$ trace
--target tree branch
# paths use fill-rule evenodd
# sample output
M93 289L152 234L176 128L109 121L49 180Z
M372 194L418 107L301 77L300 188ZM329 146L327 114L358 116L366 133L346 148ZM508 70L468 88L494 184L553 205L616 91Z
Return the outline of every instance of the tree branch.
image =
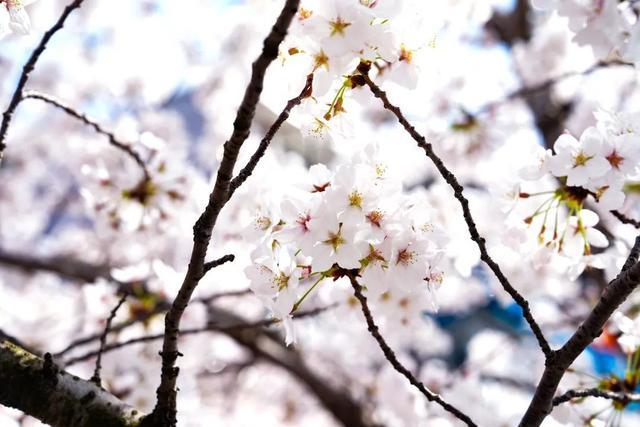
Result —
M367 323L369 332L377 342L385 357L396 371L403 375L417 389L426 397L428 401L433 401L439 404L445 410L469 426L476 426L476 424L465 414L447 402L440 396L432 392L421 382L404 366L400 363L395 354L381 334L378 327L375 322L368 306L367 299L362 293L362 288L357 281L353 274L347 273L346 275L349 279L354 290L354 294L360 303L362 311Z
M101 361L104 350L106 343L107 336L110 330L111 324L116 315L119 308L123 305L127 298L128 294L125 293L121 298L117 304L112 310L109 315L106 321L104 330L100 338L100 347L97 356L94 373L90 380L92 382L101 387L101 378L100 374L101 368Z
M0 248L0 263L6 266L29 271L38 271L54 273L69 279L92 283L101 278L112 280L110 273L111 268L109 266L89 263L66 256L56 256L45 258L41 258L26 254L8 252Z
M165 312L169 309L170 305L167 301L163 300L160 295L153 295L158 301L153 309L145 312L133 318L117 324L110 328L109 333L118 332L138 323L145 322L154 316L158 315ZM245 296L252 292L248 289L234 291L226 291L215 293L205 297L197 298L191 301L208 305L217 300L224 298ZM62 350L53 354L54 359L60 358L68 353L75 348L89 344L101 338L101 333L96 333L75 340Z
M229 198L232 196L236 189L242 185L251 175L260 160L264 155L273 138L281 126L288 118L292 109L300 104L304 98L311 96L313 79L313 74L309 74L306 79L306 83L300 94L296 97L289 100L284 108L261 141L258 148L245 166L231 182L229 188Z
M637 220L626 216L620 212L616 210L612 210L614 211L611 211L612 215L618 219L618 220L624 224L632 225L636 228L640 229L640 221Z
M241 146L248 137L255 112L263 87L263 82L267 67L277 57L280 44L284 39L290 24L298 9L300 0L287 0L277 20L263 44L263 50L252 66L252 75L234 122L234 127L231 137L224 145L223 157L218 170L216 180L206 208L194 225L194 243L187 271L177 296L165 318L165 335L161 352L162 362L161 381L156 393L157 401L153 413L143 421L143 425L155 425L172 427L176 425L176 383L179 369L174 365L180 354L178 350L178 338L181 318L197 285L204 274L204 262L214 226L220 211L229 199L229 187L233 171Z
M594 397L607 399L617 401L626 404L640 401L640 394L632 393L619 393L601 390L596 388L590 389L570 390L559 396L553 399L553 405L554 407L574 399L579 398Z
M55 427L91 427L95 426L114 427L134 427L139 421L139 412L125 404L109 393L91 382L83 380L57 368L52 362L51 355L46 354L44 360L7 341L0 343L0 404L15 408L46 423Z
M283 345L281 336L263 329L278 322L273 319L263 320L255 322L250 322L227 310L217 307L210 307L209 316L217 321L202 328L194 328L181 331L181 336L211 332L223 333L233 339L239 344L251 351L254 355L285 370L308 388L334 417L346 427L374 427L373 423L365 420L366 415L359 403L346 392L335 387L312 371L296 351ZM155 341L162 339L164 334L155 334L135 338L119 343L110 344L105 346L103 353L107 353L126 346ZM297 313L293 319L300 319L318 315L334 307L328 306ZM97 351L91 351L65 361L64 366L69 366L97 356Z
M455 176L435 153L430 143L421 135L415 129L404 116L400 108L390 102L385 92L372 81L368 75L368 64L362 64L358 68L363 75L365 84L369 87L375 97L380 99L387 110L394 114L400 123L434 164L440 174L454 191L454 195L461 205L464 219L467 225L471 238L477 245L481 254L481 258L493 272L504 289L522 309L523 315L534 334L543 353L548 357L552 351L538 324L531 313L528 302L511 284L501 270L498 264L492 259L487 250L485 239L479 233L469 207L469 203L463 193L463 189Z
M94 129L97 133L107 137L109 144L120 150L126 154L138 164L142 171L146 182L151 180L146 164L141 157L129 144L119 141L113 132L108 131L96 121L85 114L66 104L54 97L44 93L33 91L25 91L22 97L23 100L30 99L40 100L57 108L86 125Z
M308 367L303 358L294 348L285 346L280 335L276 335L264 330L255 329L231 329L224 332L230 337L253 353L253 355L285 370L304 385L333 416L345 427L379 427L369 418L368 411L365 411L360 402L354 399L347 390L343 390L315 373L312 369ZM212 316L229 324L237 323L242 320L232 313L225 313L213 312Z
M587 76L600 69L618 66L626 66L633 67L633 63L617 60L600 61L581 71L572 71L561 74L555 77L549 78L539 83L529 86L523 86L509 93L501 99L489 102L478 109L478 114L488 111L503 103L519 98L525 98L529 104L535 117L538 118L539 114L531 101L532 97L542 92L545 97L554 86L561 81L576 76Z
M184 329L180 331L180 336L185 336L210 332L215 332L228 333L250 329L257 329L264 328L279 323L279 319L268 319L251 322L245 321L237 317L240 321L229 324L222 324L210 322L203 327ZM132 338L122 342L105 345L102 349L93 350L67 360L62 363L66 367L87 360L93 357L132 345L155 341L164 338L164 333L158 333ZM315 316L332 307L328 306L302 312L294 316L294 319L298 319ZM233 314L217 307L212 309L217 314L224 318L233 316Z
M76 9L80 7L84 0L75 0L66 6L61 15L54 25L44 34L40 42L31 54L30 58L26 62L21 73L18 84L13 94L8 107L3 114L2 121L0 125L0 163L2 160L3 154L6 147L5 140L12 117L15 111L22 99L22 95L29 77L40 57L45 50L49 41L57 32L63 28L65 22L71 13Z
M235 257L233 254L227 254L215 260L209 262L205 262L203 267L204 273L205 274L212 269L217 267L225 263L234 261Z
M552 357L547 358L546 366L533 398L520 424L521 427L538 426L551 411L553 404L553 396L565 372L575 360L594 339L600 335L606 322L617 308L622 304L638 285L640 281L640 264L637 257L640 250L640 236L638 236L630 255L625 264L625 269L612 281L608 284L597 303L588 316L564 345L558 350L553 353Z

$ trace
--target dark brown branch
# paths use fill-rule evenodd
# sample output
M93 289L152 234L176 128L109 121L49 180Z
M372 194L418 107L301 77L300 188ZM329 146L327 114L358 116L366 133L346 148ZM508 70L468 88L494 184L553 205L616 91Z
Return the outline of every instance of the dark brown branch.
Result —
M237 297L244 296L252 294L252 291L249 289L242 289L240 290L224 291L212 294L208 296L197 298L192 301L196 302L200 302L206 305L208 305L215 301L219 299L231 297Z
M307 387L318 399L323 406L339 421L346 427L372 427L376 424L365 421L366 413L358 402L351 397L348 392L340 390L327 381L316 374L307 366L302 358L293 348L284 346L280 335L263 328L273 324L275 320L267 320L255 322L250 322L224 309L217 307L210 307L210 317L216 321L205 328L196 328L186 331L187 334L205 333L210 331L224 333L249 350L257 357L283 369ZM131 339L125 342L107 345L104 352L107 352L130 345L162 339L163 334L158 334ZM65 365L68 366L95 357L98 353L94 351L72 358L68 359ZM293 318L298 319L317 315L335 306L329 306L299 313Z
M353 398L347 390L343 390L317 374L308 366L300 353L290 346L285 346L281 336L262 329L255 329L232 330L225 333L239 344L251 351L253 355L283 369L303 384L334 417L345 427L371 427L378 426L370 419L369 412L363 408L362 404ZM217 308L209 314L214 318L229 324L243 322L238 316L231 313L221 313Z
M235 164L241 147L249 135L250 129L255 113L255 109L261 95L266 69L277 56L280 44L284 39L290 24L298 9L300 0L287 0L276 22L264 42L262 51L252 66L252 74L236 116L231 137L224 145L223 157L218 170L216 180L206 208L194 225L194 243L187 271L177 296L165 318L165 335L161 352L162 362L161 381L156 393L157 401L153 413L143 421L143 425L176 426L176 383L179 371L175 364L180 354L178 350L178 338L181 318L199 281L204 275L204 262L214 226L221 210L229 198L229 188Z
M100 375L102 354L104 353L104 349L106 345L107 336L110 330L111 324L116 315L119 308L123 305L129 295L125 293L120 299L116 306L112 310L107 318L104 330L100 338L100 347L98 351L95 367L94 373L90 380L92 382L101 387L101 379Z
M147 182L151 179L146 165L142 158L129 144L119 141L113 132L108 131L96 121L85 114L70 106L58 99L50 95L34 91L25 91L21 99L33 99L40 100L57 108L86 125L94 129L97 133L107 137L109 144L115 147L123 152L136 162L143 172L144 178Z
M618 219L618 220L624 224L632 225L636 228L640 229L640 221L626 216L620 212L616 210L612 210L614 211L611 211L612 215Z
M632 393L633 394L625 393L619 393L592 388L593 389L588 389L570 390L559 396L553 399L553 406L557 406L563 403L576 399L580 399L588 397L594 397L612 400L625 404L632 402L636 402L640 401L640 394Z
M159 305L153 310L147 312L143 315L117 324L110 328L109 333L119 332L133 325L147 321L152 317L165 312L168 308L167 303ZM62 350L56 353L53 353L53 357L57 359L61 358L71 351L77 348L94 342L101 339L103 332L100 332L76 339L70 343Z
M85 262L66 255L62 255L40 258L25 254L17 253L7 252L0 248L0 263L8 267L20 269L29 272L46 272L53 273L65 278L86 283L93 283L100 279L104 279L118 285L118 293L143 294L147 292L145 282L125 282L119 281L112 277L111 272L112 267L102 264L94 264Z
M209 262L205 262L203 267L204 273L205 274L212 269L217 267L225 263L234 261L235 257L233 254L227 254L215 260Z
M166 312L171 305L159 295L154 295L154 298L158 300L153 309L145 312L131 319L122 322L111 327L109 333L119 332L135 324L145 322L155 316ZM218 292L204 297L192 299L192 303L200 303L208 305L215 301L225 298L238 297L251 294L250 289L242 289L244 290ZM76 348L82 346L89 344L101 338L101 333L96 333L75 340L62 350L52 355L56 359L60 358Z
M9 342L0 342L0 404L17 409L54 427L66 427L70 426L83 427L103 426L118 427L132 427L139 424L140 413L93 383L69 374L54 365L51 356L47 353L44 358L40 358Z
M600 335L605 324L613 313L637 287L640 281L640 263L636 260L640 249L640 235L638 237L625 266L633 265L621 272L618 277L609 283L603 292L599 300L591 312L565 344L551 356L547 360L546 366L531 403L520 424L520 427L539 426L552 409L553 397L564 374L575 360L593 340Z
M209 323L204 327L184 329L180 331L180 336L185 336L210 332L216 332L227 333L251 329L257 329L264 328L279 323L279 319L267 319L253 322L245 322L227 325L221 325L217 323ZM105 345L103 349L93 350L67 360L63 363L65 367L90 359L97 356L102 352L104 354L127 346L155 341L163 339L164 335L162 332L158 334L153 334L132 338L122 342ZM332 307L328 306L302 312L294 316L294 319L298 319L315 316ZM228 314L221 309L215 308L215 312Z
M640 234L636 239L624 264L620 272L626 272L635 265L639 261L640 255Z
M445 410L469 426L476 426L476 424L465 414L447 402L440 396L432 392L409 371L405 366L400 363L395 354L381 334L378 327L375 322L368 306L367 299L362 293L362 288L358 283L353 274L347 274L354 290L354 294L360 303L369 331L378 344L385 357L393 367L397 371L401 374L430 401L436 402Z
M626 66L633 67L634 64L618 60L613 60L609 61L600 61L581 71L572 71L561 74L555 77L549 78L539 83L529 86L523 86L518 89L511 92L499 100L489 102L478 109L478 113L482 113L490 110L500 105L518 98L524 98L528 100L533 96L541 92L548 92L554 86L561 81L576 76L588 76L598 70L605 68L617 66Z
M243 184L251 175L260 160L264 155L273 138L282 125L288 118L292 109L300 104L304 98L311 96L313 80L313 74L309 74L306 79L306 83L300 94L294 98L290 99L283 110L279 115L276 120L271 126L260 143L258 148L245 166L231 182L229 190L229 197L231 197L235 190Z
M552 351L538 324L531 313L528 302L511 284L501 270L498 264L492 259L487 250L485 239L481 237L471 213L468 201L464 195L462 187L455 176L435 153L431 145L407 120L400 109L390 102L385 92L376 85L365 72L369 70L365 64L361 64L359 71L363 72L364 81L375 96L381 100L385 108L394 114L400 123L434 164L440 174L454 191L454 195L461 205L464 219L467 225L471 238L477 245L481 254L481 258L493 272L504 289L522 309L523 315L534 334L545 356L549 356Z
M104 265L92 264L65 256L55 256L47 258L41 258L26 254L13 253L0 249L0 264L10 267L21 269L25 271L38 271L54 273L66 278L91 283L101 278L111 280L110 267Z
M2 121L0 125L0 163L2 160L3 154L6 147L5 141L6 137L12 117L15 111L22 99L23 92L30 75L39 59L45 50L50 40L58 31L62 29L69 15L76 9L80 7L84 0L75 0L66 6L61 15L56 22L43 36L37 47L33 51L24 66L17 86L13 94L8 107L3 114Z
M139 291L142 295L148 295L143 283L138 282L126 283L115 280L109 272L113 269L109 265L88 263L75 258L63 255L41 258L21 253L12 253L0 249L0 263L7 267L20 269L29 272L46 272L56 274L63 277L88 283L92 283L100 279L108 280L118 285L117 292L137 297ZM162 297L156 294L157 303L154 310L145 313L140 317L125 321L110 328L109 332L118 332L136 323L146 321L151 317L167 311L171 305ZM218 292L209 295L192 300L207 305L221 298L245 296L252 292L248 289ZM59 358L75 348L92 342L99 339L103 332L76 339L64 349L53 354L54 358ZM234 256L230 254L205 264L207 271L217 266L234 260Z

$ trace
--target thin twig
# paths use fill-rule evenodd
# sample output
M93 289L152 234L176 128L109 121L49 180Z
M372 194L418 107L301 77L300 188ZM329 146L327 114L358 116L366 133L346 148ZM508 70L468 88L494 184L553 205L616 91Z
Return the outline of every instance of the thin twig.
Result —
M5 140L12 117L15 111L22 99L22 95L29 77L40 57L45 50L49 41L58 31L62 29L69 15L76 9L80 7L84 0L75 0L66 6L62 13L56 22L43 36L37 47L33 51L24 66L17 86L13 94L8 107L3 114L2 122L0 125L0 163L2 160L3 154L6 147Z
M157 308L146 313L142 316L127 320L113 326L109 330L109 334L119 332L133 325L147 321L152 317L166 311L169 308L165 306L161 309ZM70 343L65 348L58 352L51 355L56 359L60 359L61 358L71 351L77 348L91 343L98 340L102 337L103 332L100 332L76 339Z
M33 99L42 101L57 108L86 125L94 129L97 133L107 137L109 144L122 151L135 161L141 169L144 175L146 181L150 181L150 175L147 166L140 155L127 143L119 141L113 132L107 130L95 120L60 100L50 95L35 91L25 91L21 99Z
M367 299L362 293L362 288L353 274L347 274L354 290L354 294L360 303L362 311L367 323L369 332L377 342L385 357L393 367L397 371L401 374L430 401L436 402L445 410L469 426L476 426L476 424L465 414L447 402L439 395L431 391L410 372L405 366L401 364L394 352L389 346L384 338L381 334L378 327L375 322L368 306Z
M363 75L365 84L369 87L374 95L381 100L385 108L394 114L400 123L435 165L439 173L454 191L454 195L462 207L464 219L467 225L472 240L476 243L480 250L481 258L493 272L504 289L522 309L523 315L534 334L543 352L547 358L552 352L549 344L532 314L528 302L511 284L501 270L498 264L492 259L487 250L485 240L479 233L471 212L468 201L464 195L462 187L455 176L435 153L431 145L407 120L400 109L390 102L385 92L376 85L367 74L368 66L362 64L359 68Z
M611 210L611 214L624 224L632 225L636 228L640 229L640 221L626 216L620 212L616 210Z
M158 301L153 310L148 311L139 316L122 322L111 327L109 333L119 332L133 325L144 322L155 316L167 311L169 308L169 303L163 299L158 295L153 295ZM205 305L210 305L211 303L220 299L244 296L252 293L251 289L244 289L242 290L218 292L204 297L192 299L192 303L201 303ZM74 340L62 350L52 355L56 359L60 358L76 348L82 346L89 344L101 338L101 333L96 333Z
M209 332L228 332L267 327L279 323L281 320L273 318L252 322L242 323L224 326L213 323L208 323L205 327L184 329L180 331L180 335L184 336ZM66 360L62 365L69 366L84 361L99 355L101 351L104 354L127 346L159 340L164 337L164 333L159 333L133 338L122 342L105 345L102 350L94 350ZM297 319L311 317L322 313L335 306L328 306L313 309L295 314L292 318Z
M90 380L90 381L101 387L101 379L100 375L101 367L101 361L105 346L108 333L109 333L111 324L116 315L119 308L123 305L129 295L125 293L120 299L116 306L112 310L107 318L104 330L100 338L100 345L97 356L94 373Z
M559 396L553 399L553 406L557 406L561 404L577 398L596 397L617 401L626 404L632 402L636 402L640 401L640 394L634 393L620 393L602 390L595 388L590 389L584 389L570 390Z
M217 267L225 263L234 261L235 257L233 254L227 254L215 260L209 262L205 262L203 267L204 273L205 274L212 269Z
M289 100L284 108L261 141L256 151L245 166L231 182L229 188L229 197L231 197L237 188L241 186L251 175L260 160L264 155L273 138L281 126L288 118L292 109L300 104L302 100L310 96L312 92L313 74L309 74L306 80L306 84L298 96Z

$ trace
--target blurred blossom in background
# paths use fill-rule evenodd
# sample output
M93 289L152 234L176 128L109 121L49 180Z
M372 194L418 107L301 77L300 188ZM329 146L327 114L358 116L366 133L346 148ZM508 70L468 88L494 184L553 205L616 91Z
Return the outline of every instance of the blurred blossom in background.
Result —
M361 409L372 420L386 426L456 426L460 423L421 395L387 363L368 330L348 279L331 268L359 269L381 331L400 359L423 383L483 425L516 425L526 410L544 367L544 359L520 310L481 259L451 189L411 139L366 88L350 87L346 78L368 47L374 59L373 76L459 179L489 251L515 287L530 301L532 311L554 348L563 344L589 312L606 284L618 274L638 231L616 219L611 209L638 219L640 99L634 40L638 31L632 2L615 2L608 22L552 1L479 0L391 1L370 8L364 0L349 0L354 8L369 8L366 23L385 29L360 42L355 36L331 42L320 25L297 16L276 60L270 65L250 136L240 152L236 173L247 161L288 100L300 93L308 73L314 72L314 91L283 125L254 172L224 208L214 229L209 259L233 253L236 260L212 270L201 281L182 320L181 329L278 319L278 323L246 335L211 331L180 337L179 426L344 426L327 404L330 395ZM17 338L31 349L53 353L61 366L84 379L91 377L96 358L82 356L100 345L96 340L66 351L73 340L99 333L119 298L117 284L130 286L134 293L117 313L108 343L164 332L164 313L181 285L192 248L193 225L205 206L256 57L284 2L275 0L85 1L49 43L26 87L50 95L90 117L142 156L150 179L132 158L110 144L108 138L41 99L24 99L13 117L0 170L0 332ZM630 393L637 387L639 295L633 293L597 340L577 360L559 388L604 387L631 374ZM160 339L104 353L102 387L145 413L153 409L160 376ZM14 26L0 41L0 106L6 108L29 55L69 1L41 0L24 4L31 30ZM554 409L544 426L639 425L640 414L634 404L616 408L610 401L591 398ZM0 426L38 426L39 421L0 405ZM348 1L301 1L316 16L329 16ZM290 315L297 310L327 309L299 320ZM208 296L235 291L239 294L207 300Z

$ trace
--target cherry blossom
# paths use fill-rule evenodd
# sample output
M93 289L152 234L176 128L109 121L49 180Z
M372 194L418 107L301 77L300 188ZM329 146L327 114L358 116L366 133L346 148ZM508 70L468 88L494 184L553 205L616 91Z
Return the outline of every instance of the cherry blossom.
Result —
M24 7L34 2L36 0L6 0L0 3L0 38L12 32L24 35L28 34L31 28L31 24L29 16Z

